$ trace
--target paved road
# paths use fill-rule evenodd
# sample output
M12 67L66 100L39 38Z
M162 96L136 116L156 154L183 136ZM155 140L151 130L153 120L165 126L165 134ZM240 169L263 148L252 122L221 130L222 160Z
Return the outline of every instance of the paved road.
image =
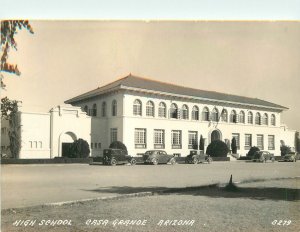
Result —
M228 182L231 173L234 181L265 178L290 177L300 176L300 162L294 163L261 163L239 162L215 162L211 164L206 164L190 165L186 164L166 165L158 165L114 166L116 167L94 165L78 164L16 165L1 165L1 191L2 209L9 208L13 208L37 205L45 203L49 203L107 196L115 196L119 194L157 190L163 188L177 187L196 186L215 183L223 183Z

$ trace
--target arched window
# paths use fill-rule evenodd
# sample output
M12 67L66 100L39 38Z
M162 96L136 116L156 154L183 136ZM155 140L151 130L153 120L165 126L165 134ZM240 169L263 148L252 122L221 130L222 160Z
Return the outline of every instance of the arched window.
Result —
M84 112L88 113L88 106L86 104L84 107Z
M184 104L182 107L182 119L189 119L189 114L187 105Z
M253 114L250 110L248 113L248 124L253 124Z
M97 116L97 105L95 104L93 104L93 109L92 116Z
M228 113L226 109L223 109L221 113L221 121L226 122L228 121Z
M244 111L240 111L239 116L239 122L241 123L245 123L245 115Z
M152 101L148 101L146 104L146 116L149 116L154 117L154 103Z
M274 114L272 114L271 117L271 125L274 126L276 125L276 119Z
M214 108L211 115L211 119L212 121L217 122L219 119L219 112L217 108Z
M174 118L178 119L178 108L176 104L174 103L172 103L170 109L170 118Z
M205 121L209 121L209 109L206 107L204 107L202 111L202 120Z
M102 105L101 109L102 113L102 117L106 117L106 111L107 105L106 107L106 102L103 102Z
M232 110L230 116L230 122L233 123L237 123L237 114L235 110Z
M133 104L133 115L137 115L142 116L142 104L140 100L136 99Z
M199 108L197 106L193 106L192 111L192 120L199 120Z
M259 112L257 112L255 116L255 124L257 125L261 125L261 116Z
M262 121L263 126L264 125L268 125L268 116L266 112L263 116Z
M158 113L158 117L162 117L165 118L166 116L166 104L164 102L160 102L159 104Z
M118 101L114 100L112 102L112 116L117 116L117 102Z

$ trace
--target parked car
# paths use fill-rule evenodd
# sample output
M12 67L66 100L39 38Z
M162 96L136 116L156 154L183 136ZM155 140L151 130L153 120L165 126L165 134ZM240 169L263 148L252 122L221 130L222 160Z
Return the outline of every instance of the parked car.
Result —
M203 153L203 151L191 150L189 155L186 157L185 162L186 163L192 164L191 163L195 164L207 162L207 163L211 163L213 161L211 157L210 156Z
M136 161L132 156L128 155L127 151L126 150L118 149L104 149L103 154L103 164L106 165L110 165L125 164L130 163L131 165L135 165L136 163Z
M274 154L271 153L267 151L257 151L254 155L252 159L253 162L265 162L269 160L273 162L275 161Z
M175 164L176 162L176 158L172 155L168 155L165 151L161 150L149 150L148 152L147 150L143 156L144 163L150 163L154 165L161 164L168 164L166 163Z
M297 153L295 152L290 152L283 157L283 161L288 162L296 162L298 157L297 158Z

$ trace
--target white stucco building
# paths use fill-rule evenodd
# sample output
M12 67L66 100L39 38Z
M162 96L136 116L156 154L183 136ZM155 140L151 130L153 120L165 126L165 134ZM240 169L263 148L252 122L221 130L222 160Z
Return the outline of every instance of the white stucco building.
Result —
M63 155L65 145L71 142L75 139L82 138L89 141L93 157L101 155L104 148L108 148L111 142L117 140L122 141L127 147L130 155L136 155L151 149L164 149L168 153L186 156L193 147L198 145L201 134L205 141L205 147L213 140L219 139L228 143L235 136L238 147L238 154L245 156L251 146L257 146L262 150L267 150L276 155L280 155L280 148L281 140L291 147L295 147L295 131L287 129L281 122L281 113L288 108L256 98L251 98L183 87L130 75L101 87L73 98L66 101L68 105L55 107L45 114L20 112L22 149L21 147L20 158L50 158ZM7 146L3 138L2 146Z

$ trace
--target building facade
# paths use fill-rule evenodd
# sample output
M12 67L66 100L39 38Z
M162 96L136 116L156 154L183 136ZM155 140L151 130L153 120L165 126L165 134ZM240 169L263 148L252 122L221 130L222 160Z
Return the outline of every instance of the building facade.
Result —
M22 147L19 158L39 158L62 156L64 145L82 137L90 143L91 156L101 156L104 148L108 148L112 141L122 141L127 147L129 154L138 155L152 149L164 149L167 153L182 156L188 155L190 150L199 147L200 135L205 140L205 149L212 140L223 140L229 147L234 136L237 142L238 153L244 157L252 146L257 146L262 150L266 150L280 156L280 146L283 142L293 148L295 147L295 131L289 129L281 123L281 113L288 108L279 105L258 99L187 88L130 75L116 81L66 101L69 106L58 106L46 114L20 113L22 125Z

